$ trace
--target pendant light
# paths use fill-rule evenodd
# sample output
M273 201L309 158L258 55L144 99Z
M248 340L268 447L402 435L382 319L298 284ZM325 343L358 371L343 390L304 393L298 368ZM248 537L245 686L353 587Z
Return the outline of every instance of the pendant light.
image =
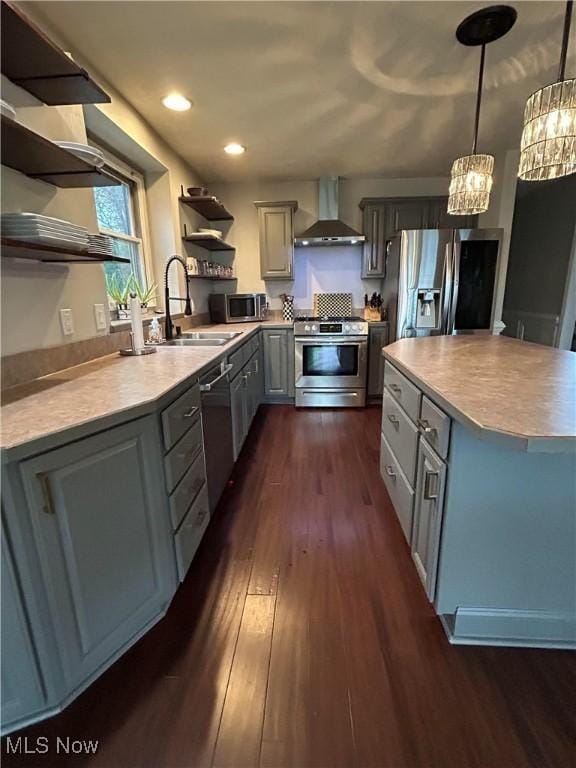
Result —
M530 96L525 107L519 170L518 174L521 179L531 181L547 180L568 175L576 172L576 79L564 79L570 29L573 1L568 0L566 8L559 70L557 82L540 89Z
M456 30L456 37L461 44L468 46L481 46L481 50L472 153L455 160L452 166L448 205L448 213L455 215L473 215L487 210L493 182L494 157L489 154L477 154L477 147L486 45L498 39L507 33L515 23L517 15L514 8L502 4L485 8L472 14L462 21Z

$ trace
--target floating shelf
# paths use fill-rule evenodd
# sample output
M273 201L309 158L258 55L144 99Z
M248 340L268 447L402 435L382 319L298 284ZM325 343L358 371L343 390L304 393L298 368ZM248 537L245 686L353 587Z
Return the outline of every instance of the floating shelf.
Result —
M235 250L234 246L230 245L219 238L209 234L199 233L198 234L186 235L181 239L185 242L189 242L210 251L233 251Z
M1 142L2 164L19 171L32 178L39 179L63 188L75 188L113 186L120 185L118 181L99 169L17 122L2 115L1 120Z
M214 276L204 275L188 274L188 279L198 279L216 281L230 281L237 280L237 277L230 277Z
M1 237L1 256L5 258L17 258L52 263L86 263L95 264L107 262L125 263L130 265L130 259L113 256L105 256L75 249L69 248L45 245L34 242L29 242L16 239Z
M47 105L106 103L111 101L109 95L92 80L86 71L79 66L71 59L23 14L12 3L1 2L1 72L17 85L23 88Z
M192 208L203 216L207 221L233 221L234 217L230 214L219 200L215 196L179 196L180 202Z

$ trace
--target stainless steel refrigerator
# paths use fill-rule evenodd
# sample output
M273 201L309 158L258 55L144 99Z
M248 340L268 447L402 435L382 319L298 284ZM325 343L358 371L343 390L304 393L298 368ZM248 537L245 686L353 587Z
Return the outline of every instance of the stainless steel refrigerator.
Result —
M502 229L455 229L426 230L403 230L387 243L386 268L383 291L383 304L388 313L391 340L407 337L467 333L490 333L494 323L494 297L502 244Z

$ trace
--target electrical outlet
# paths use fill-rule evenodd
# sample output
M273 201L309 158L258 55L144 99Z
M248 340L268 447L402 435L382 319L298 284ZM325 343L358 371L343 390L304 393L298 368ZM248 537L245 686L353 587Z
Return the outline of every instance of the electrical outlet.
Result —
M96 329L100 331L107 330L107 325L104 304L94 304L94 314Z
M74 327L72 309L60 309L60 321L63 335L69 336L74 334Z

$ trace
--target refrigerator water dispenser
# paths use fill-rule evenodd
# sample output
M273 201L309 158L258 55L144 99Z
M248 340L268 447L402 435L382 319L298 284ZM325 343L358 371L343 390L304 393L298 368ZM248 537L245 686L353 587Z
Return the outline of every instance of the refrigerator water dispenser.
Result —
M437 325L439 314L440 290L427 290L418 290L417 295L417 313L415 327L418 329L435 329Z

